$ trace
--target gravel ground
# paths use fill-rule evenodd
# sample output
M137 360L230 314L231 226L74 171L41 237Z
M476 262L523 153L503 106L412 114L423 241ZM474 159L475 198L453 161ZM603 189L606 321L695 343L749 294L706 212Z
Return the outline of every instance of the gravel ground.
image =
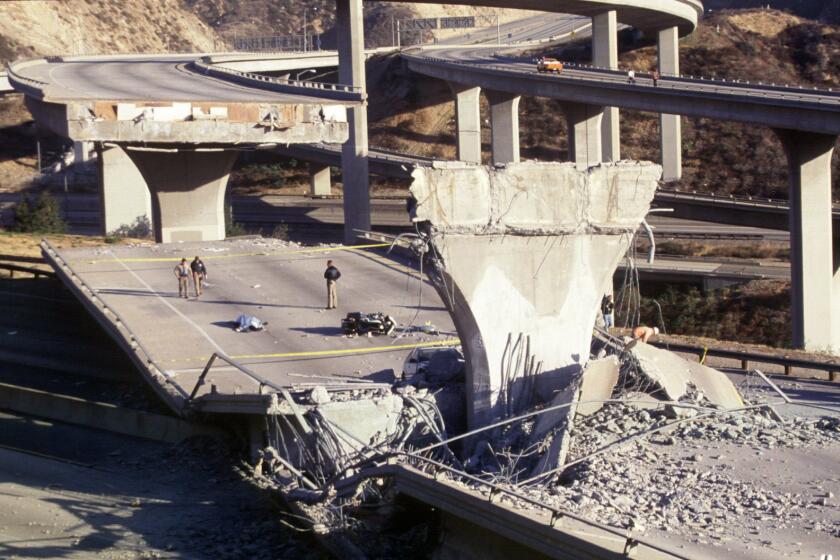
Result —
M797 417L776 421L763 412L750 412L688 422L622 445L570 468L558 484L527 489L526 493L556 507L568 509L612 526L630 529L655 540L707 557L724 558L753 558L786 557L819 558L821 554L840 552L840 472L836 467L840 458L840 418ZM612 405L576 423L569 461L584 457L621 437L673 421L673 413L642 410L623 405Z

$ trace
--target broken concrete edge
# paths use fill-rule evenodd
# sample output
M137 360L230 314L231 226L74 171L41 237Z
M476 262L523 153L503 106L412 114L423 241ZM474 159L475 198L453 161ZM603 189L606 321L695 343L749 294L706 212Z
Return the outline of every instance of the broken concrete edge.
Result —
M123 322L114 315L112 319L105 314L104 309L96 305L92 299L85 294L85 289L95 296L95 291L88 287L69 265L58 249L44 239L40 244L43 256L46 262L51 265L62 282L88 311L100 325L125 352L141 373L143 378L174 413L180 417L188 415L187 400L188 395L183 394L173 387L153 363L151 356L141 357L140 352L145 353L137 342L132 343L133 337L125 324L121 330L118 325Z
M624 161L615 163L604 163L581 172L573 163L537 162L510 163L501 168L456 162L433 162L432 167L418 167L413 170L410 190L415 202L412 214L413 221L429 221L437 230L447 233L484 234L557 235L591 232L619 233L636 230L648 211L662 173L661 166L647 162ZM566 196L558 197L557 188L567 191Z

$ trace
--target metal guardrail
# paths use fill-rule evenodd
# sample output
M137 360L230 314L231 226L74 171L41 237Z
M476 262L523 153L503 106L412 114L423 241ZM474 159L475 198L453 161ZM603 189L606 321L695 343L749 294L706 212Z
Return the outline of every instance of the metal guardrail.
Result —
M665 75L660 77L659 85L654 87L636 83L633 88L645 88L652 91L664 89L678 90L695 94L718 94L730 96L739 94L752 99L775 99L785 101L794 101L836 105L840 106L840 93L806 90L759 85L706 79L698 79L682 76L669 76ZM405 53L401 56L420 63L430 63L457 68L469 67L474 71L482 72L491 71L525 75L546 80L564 79L569 80L584 80L614 85L625 85L619 78L626 77L626 72L589 65L570 63L563 63L568 68L572 68L587 72L597 72L602 74L584 78L570 76L546 76L534 70L527 70L491 64L473 65L468 61L462 61ZM761 90L753 93L732 91L748 87ZM681 85L692 85L692 89L678 87ZM784 92L774 96L768 95L771 92ZM525 62L521 60L514 62Z
M102 311L102 315L108 322L112 329L124 339L139 361L149 370L155 369L165 380L167 384L174 387L176 391L186 400L189 396L177 383L173 383L165 368L161 367L154 359L151 353L136 336L119 313L98 296L96 290L89 285L61 256L48 240L43 239L40 244L42 251L49 255L73 284L76 284L81 292L87 292L87 297L91 304L97 307ZM183 415L183 410L179 411Z
M192 404L201 386L204 385L204 380L217 359L221 360L228 364L252 379L258 382L259 385L258 394L262 396L264 387L270 387L278 391L282 391L286 388L277 385L253 372L243 365L228 357L218 352L214 352L208 361L198 379L193 389L187 399L188 403Z
M651 343L655 346L673 351L697 355L701 361L707 356L717 357L740 360L742 369L748 370L750 362L780 365L784 367L785 375L791 375L794 368L807 369L827 372L830 381L834 382L839 380L840 368L840 362L824 362L759 353L702 346L655 341Z
M322 96L334 100L357 101L364 101L366 97L364 88L356 86L337 84L331 84L302 80L281 79L260 74L236 70L212 64L207 61L208 57L204 57L188 64L196 71L206 75L213 75L222 79L234 78L240 81L259 87L271 86L271 88L293 94Z
M707 201L716 204L727 204L735 206L746 206L764 209L771 208L776 208L787 212L790 208L789 201L785 200L746 195L719 195L712 193L706 193L694 191L689 192L676 189L666 189L659 187L655 196L661 196L665 198L680 199L686 199L694 201ZM840 205L833 204L833 213L840 214Z
M47 64L46 58L35 58L6 64L7 78L14 89L21 91L39 99L43 98L45 94L45 89L48 85L47 83L31 78L26 77L20 74L17 69L38 64Z
M36 268L0 262L0 269L9 271L9 277L14 279L14 272L20 272L29 274L37 278L43 277L48 278L56 278L56 273Z

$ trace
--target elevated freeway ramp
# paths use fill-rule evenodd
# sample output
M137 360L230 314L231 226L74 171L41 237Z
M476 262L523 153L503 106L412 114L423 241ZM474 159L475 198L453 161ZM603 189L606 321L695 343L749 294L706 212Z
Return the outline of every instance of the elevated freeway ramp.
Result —
M322 385L330 394L389 388L401 373L404 359L413 347L446 343L455 337L450 317L432 287L418 280L418 272L404 262L383 256L381 247L301 247L276 240L255 238L213 242L83 248L56 250L45 244L43 253L69 288L128 354L160 395L179 414L191 408L204 411L263 414L268 411L293 412L285 408L282 392L301 393ZM340 328L341 319L350 311L389 313L402 326L434 324L440 334L425 334L414 328L397 328L397 336L345 337ZM200 254L208 269L208 284L200 297L179 298L174 269L182 257L190 259ZM324 274L326 259L332 259L342 272L338 287L338 308L327 311ZM268 323L264 331L240 333L233 330L239 314L253 315ZM210 368L207 363L214 354L220 356Z

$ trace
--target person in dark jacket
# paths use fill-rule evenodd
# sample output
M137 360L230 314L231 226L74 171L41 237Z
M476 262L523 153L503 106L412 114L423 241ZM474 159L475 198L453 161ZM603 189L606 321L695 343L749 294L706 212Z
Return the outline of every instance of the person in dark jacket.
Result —
M337 305L337 293L336 284L341 275L340 271L334 266L332 260L327 260L327 268L324 274L327 284L327 305L326 309L335 309Z
M612 295L608 294L603 297L601 305L601 309L605 326L608 329L614 326L613 316L614 308L614 304Z
M205 281L207 272L205 265L198 255L194 259L190 264L195 290L195 296L197 297L201 295L204 281Z

